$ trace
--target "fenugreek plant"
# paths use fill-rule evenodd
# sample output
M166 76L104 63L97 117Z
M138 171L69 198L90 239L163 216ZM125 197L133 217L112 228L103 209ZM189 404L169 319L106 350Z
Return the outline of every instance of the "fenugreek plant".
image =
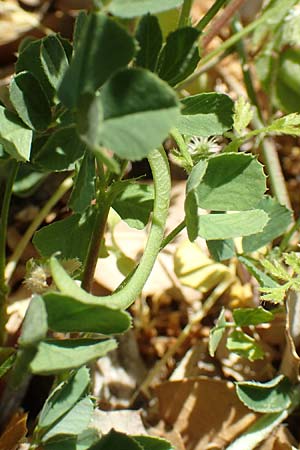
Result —
M1 405L9 398L7 415L18 406L15 393L22 388L30 374L56 374L56 385L40 413L30 448L61 449L98 449L167 450L172 448L166 441L146 436L131 436L113 431L101 437L89 425L95 405L89 395L90 376L85 365L117 347L115 336L131 328L131 318L127 310L139 296L160 251L185 227L192 242L199 236L205 239L212 257L218 261L227 260L238 254L234 239L243 238L240 258L265 287L274 287L275 281L253 263L249 255L285 233L292 222L291 213L279 200L266 194L266 174L273 175L273 166L267 161L266 170L255 155L240 149L245 142L271 134L300 134L300 116L294 111L286 110L290 114L253 129L247 128L257 115L246 100L239 99L235 104L228 95L212 92L181 98L180 87L190 82L200 61L199 40L202 32L226 1L217 1L199 23L192 27L189 18L192 0L114 0L95 2L95 10L79 13L71 42L54 33L38 40L26 39L20 46L15 75L11 80L7 104L0 105L1 171L5 180L0 227L0 332L3 360L0 370L6 384ZM112 295L98 297L90 293L99 253L104 244L104 232L111 207L132 227L142 228L151 223L144 253L137 265ZM8 215L12 193L25 172L36 183L52 172L66 172L66 178L37 217L8 261L5 252ZM5 327L9 280L24 249L34 232L33 242L42 259L30 263L28 282L35 292L28 308L16 349L6 347ZM234 323L227 324L222 313L211 334L210 351L213 355L225 329L231 327L228 348L253 360L262 356L254 339L243 332L242 327L270 321L274 315L260 308L234 312ZM174 142L173 156L187 171L185 219L171 234L165 237L165 225L168 214L171 184L168 158L163 143L169 136ZM219 55L260 24L268 27L268 19L281 9L280 2L274 2L253 24L235 34L219 48L203 58L204 63ZM148 158L153 177L153 188L125 176L128 162ZM53 204L72 187L69 200L70 216L37 230ZM168 32L160 13L176 8L179 12L177 27ZM266 387L273 393L284 385L289 400L292 389L286 379L281 376ZM212 151L214 136L224 136L222 148L216 153ZM253 387L238 385L240 398L248 405L245 392ZM277 406L277 412L286 407L291 401ZM51 287L46 281L52 277Z

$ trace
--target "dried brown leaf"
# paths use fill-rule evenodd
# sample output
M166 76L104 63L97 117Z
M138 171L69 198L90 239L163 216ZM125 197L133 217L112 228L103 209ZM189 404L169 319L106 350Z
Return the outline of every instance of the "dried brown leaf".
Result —
M133 435L148 435L144 427L141 417L141 411L131 410L109 411L102 411L98 409L95 410L92 418L91 427L94 428L101 433L106 434L112 429L114 429L117 431Z
M167 425L172 426L181 436L187 450L223 449L238 435L251 425L259 415L248 410L239 400L235 392L235 388L233 383L219 380L200 377L179 381L167 382L160 385L155 390L159 398L160 417L165 421Z
M7 425L4 431L0 437L0 450L15 450L22 439L26 436L27 432L27 428L26 424L27 420L27 414L22 412L17 412L11 419Z

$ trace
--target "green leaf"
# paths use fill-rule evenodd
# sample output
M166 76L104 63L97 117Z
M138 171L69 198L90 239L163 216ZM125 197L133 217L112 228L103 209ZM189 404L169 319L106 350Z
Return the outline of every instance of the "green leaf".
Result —
M19 388L23 381L25 376L29 373L29 366L36 354L36 347L32 346L27 346L29 347L20 348L17 352L13 368L10 375L10 385L15 389Z
M77 441L76 450L87 450L95 443L99 440L99 436L98 432L94 429L93 428L89 428L85 430L77 437Z
M77 131L82 141L87 145L88 149L106 165L108 169L115 173L120 174L120 164L109 154L107 150L100 146L101 140L101 132L99 124L103 122L103 110L100 95L94 95L86 94L80 98L79 107L77 113Z
M30 128L34 130L41 131L47 129L51 121L51 109L47 98L41 86L34 76L30 72L24 71L14 76L10 85L10 100L22 121Z
M88 396L78 402L71 410L66 413L64 417L51 427L42 437L41 441L44 442L55 439L57 437L63 435L76 436L83 432L88 426L94 409L93 403Z
M143 69L124 69L115 74L103 88L101 92L101 98L103 106L103 121L98 124L100 137L102 145L112 150L122 158L134 160L139 160L147 156L150 151L160 145L176 122L179 115L179 105L174 92L166 84L153 74Z
M74 167L74 162L83 156L85 148L85 145L82 143L77 134L74 126L68 126L70 127L60 128L52 133L46 142L37 150L33 152L32 162L37 166L48 171L63 171L72 170Z
M139 184L129 184L113 202L112 206L115 210L126 223L133 228L142 229L147 225L151 211L152 211L153 207L154 194L152 186Z
M88 17L87 11L83 10L81 10L78 14L76 18L75 23L73 34L73 44L74 50L75 52L78 48L80 41L81 34Z
M80 97L84 94L94 94L101 85L118 69L127 65L133 57L135 49L134 41L124 28L118 25L115 21L100 13L91 13L86 19L80 34L80 39L76 51L69 67L66 72L59 89L59 96L63 103L70 108L78 106Z
M264 355L263 349L256 343L255 339L246 334L241 331L234 330L228 337L226 346L228 350L238 354L239 355L250 360L250 361L254 361L258 359L263 359Z
M41 296L34 296L31 301L26 313L24 321L22 327L21 335L18 342L21 347L27 347L36 346L38 342L45 338L48 330L47 314L44 302Z
M77 450L77 437L75 436L72 437L68 436L60 435L62 436L57 436L57 438L52 441L47 442L43 445L43 449L46 450Z
M136 65L150 70L154 73L156 66L158 57L163 41L162 34L159 23L157 17L147 14L140 19L136 33L136 38L140 48L137 54L135 59Z
M223 307L217 321L215 326L210 330L209 337L209 353L211 357L213 357L222 338L226 329L225 308Z
M41 342L38 346L37 352L30 364L31 372L38 374L52 374L71 369L77 368L93 360L105 355L106 353L115 349L117 345L114 339L103 340L89 339L71 339L59 340L49 339L49 340Z
M274 316L272 312L266 310L260 306L256 308L237 308L233 310L233 317L236 325L240 327L254 325L258 325L263 323L267 323L273 320Z
M109 6L109 11L113 14L120 17L129 18L143 15L147 13L151 13L152 14L172 9L179 6L183 3L183 0L166 0L159 2L156 0L112 0Z
M211 157L208 161L208 167L196 190L198 199L198 205L202 208L217 211L245 211L252 208L256 208L257 204L261 199L266 189L266 177L263 171L263 167L253 155L241 153L227 153Z
M169 442L164 439L163 439L156 437L148 436L144 435L138 436L133 435L135 436L131 436L134 440L140 444L143 449L144 450L174 450L174 448Z
M300 273L300 260L299 253L295 252L291 252L289 253L284 253L284 260L286 264L292 268L294 273L299 275Z
M10 348L6 347L8 348L0 348L0 379L13 367L16 359L16 353L14 349Z
M169 34L165 45L162 50L158 61L157 72L161 79L167 81L172 87L187 78L191 74L193 73L200 59L198 45L199 32L195 28L189 27L183 27Z
M63 332L81 332L100 333L105 335L126 332L132 323L128 313L99 304L95 301L81 301L65 294L54 292L49 292L44 295L44 300L47 310L49 328L56 331Z
M252 259L246 256L239 255L238 257L239 261L243 263L246 267L250 273L252 275L255 277L261 287L276 287L279 285L275 281L261 270L257 268Z
M77 436L70 437L62 435L58 436L53 440L49 441L42 446L46 450L89 450L92 445L99 440L99 436L96 430L91 428L87 428L87 429Z
M188 235L190 241L194 241L198 236L199 224L198 203L198 199L196 193L196 189L199 184L204 176L207 168L208 164L207 160L202 160L198 161L200 162L194 166L188 178L187 183L187 193L185 201L185 217Z
M289 416L289 411L284 411L280 413L275 413L265 414L256 421L240 436L231 444L227 448L226 450L239 450L244 449L251 450L255 450L260 443L271 436L274 431L275 434L279 425Z
M13 187L13 193L20 197L27 197L33 194L39 187L43 181L44 181L48 174L41 172L37 171L31 164L25 163L20 163L19 167L15 181Z
M28 129L19 119L16 115L11 112L0 106L0 142L3 146L6 152L19 161L28 161L30 156L31 145L32 139L32 130Z
M54 90L49 81L42 66L40 57L42 42L41 38L40 40L35 40L27 44L25 48L22 49L18 57L16 65L16 73L27 71L32 74L39 83L40 84L50 103L52 102L54 94Z
M80 166L75 179L74 185L68 204L71 209L77 213L82 213L91 205L91 201L95 198L95 179L96 175L95 170L95 158L90 153L86 152L81 162L80 161Z
M213 259L218 262L230 259L231 258L236 254L234 242L232 239L227 239L225 240L210 240L206 242L209 251Z
M274 239L283 234L291 223L292 219L292 212L284 206L279 204L276 200L268 196L262 199L255 207L266 212L269 216L269 220L262 232L244 238L242 242L243 250L246 254L254 251L273 241Z
M265 413L276 413L287 409L291 404L291 398L290 394L292 385L289 380L282 375L280 375L268 382L255 382L245 381L236 383L236 391L239 398L247 407L256 412Z
M49 81L53 88L57 89L69 65L67 56L64 48L60 40L54 35L49 35L42 40L40 52L40 57L43 69Z
M300 136L300 114L296 113L292 113L281 118L274 120L271 125L267 127L267 131L270 132L278 134L285 134L289 135Z
M281 53L279 63L278 79L284 83L288 88L290 88L295 95L300 95L300 89L299 80L296 73L299 73L300 61L300 53L298 49L294 48L288 48Z
M226 131L232 128L233 124L233 102L230 97L224 94L212 93L205 93L188 97L182 100L181 101L183 108L181 112L182 114L176 126L181 133L190 136L206 136L221 135Z
M38 428L46 428L50 426L70 410L79 400L87 390L90 382L90 378L89 371L85 366L72 373L67 380L59 384L51 393L44 405L39 417L38 424Z
M234 108L233 127L238 134L241 135L242 133L249 124L251 121L253 117L253 111L249 102L246 101L245 98L240 96L236 102L235 101Z
M98 442L91 446L89 450L129 450L144 450L144 447L141 445L131 437L125 434L115 431L113 428L109 433L101 438Z
M269 219L267 214L263 211L258 209L238 212L230 214L225 214L227 213L201 215L199 218L199 224L198 235L207 240L229 239L253 234L254 230L261 231L267 223Z
M64 258L68 259L77 258L83 263L85 260L88 246L90 241L90 237L92 233L94 224L94 213L93 209L89 209L83 214L75 214L71 216L44 227L35 233L32 241L35 246L43 257L49 257L60 251Z

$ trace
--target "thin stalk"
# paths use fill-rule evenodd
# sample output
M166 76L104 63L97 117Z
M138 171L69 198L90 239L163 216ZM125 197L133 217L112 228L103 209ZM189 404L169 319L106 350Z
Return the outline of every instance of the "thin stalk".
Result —
M262 141L261 145L262 155L268 172L271 189L274 195L280 203L291 209L291 205L282 170L277 151L271 139L267 138ZM264 130L264 128L267 132L267 127L264 127L263 115L256 95L251 74L248 63L248 55L244 44L241 39L236 47L240 59L247 93L251 101L255 104L258 114L252 121L256 129L248 135L254 135ZM240 30L237 34L241 33L244 29L236 18L233 24L233 28L235 31Z
M176 90L186 88L190 84L199 77L199 73L202 73L202 67L215 58L229 49L233 46L244 37L253 31L259 26L265 22L270 16L269 11L267 11L257 19L248 25L239 32L235 34L228 39L223 43L205 56L201 58L197 71L183 82L177 86Z
M216 0L215 2L207 12L200 20L196 26L196 27L198 31L202 32L204 29L214 17L227 1L228 0Z
M164 148L151 151L148 157L153 176L154 188L155 193L151 227L144 252L139 263L136 268L127 279L126 286L122 285L122 289L116 291L109 296L97 297L83 291L69 275L64 270L54 258L50 263L53 277L58 288L61 292L72 293L78 295L80 299L95 300L100 304L105 304L111 307L121 309L127 309L136 299L140 294L150 274L158 255L163 238L166 221L169 209L169 205L171 188L171 183L169 167L169 163ZM113 196L113 189L111 194Z
M92 235L91 237L84 269L83 277L81 286L88 292L92 291L91 290L95 271L101 245L104 235L107 219L111 203L109 195L102 189L101 189L98 195L97 202L97 211Z
M184 0L183 6L182 6L178 24L178 28L181 28L189 25L190 15L191 8L192 6L193 0Z
M188 147L183 138L181 134L176 128L173 128L170 132L171 137L174 139L182 156L186 162L187 168L190 172L192 169L194 164L191 156L188 150Z
M244 4L246 0L232 0L226 7L220 17L216 18L213 22L208 32L203 36L202 43L203 48L206 48L213 38L218 35L220 31L232 18L240 7Z
M5 188L1 212L0 223L0 345L3 345L5 333L6 315L6 302L8 290L8 287L5 280L6 247L7 228L10 203L11 198L12 194L13 185L16 177L19 165L17 161L13 159L8 163L9 165L8 169L9 173Z
M95 271L99 255L102 240L103 240L106 224L111 204L111 200L109 192L107 192L106 176L104 170L102 159L98 153L96 157L98 173L97 181L98 185L98 192L96 202L97 210L93 230L88 249L87 254L83 275L81 287L89 293L91 290Z
M183 220L180 224L175 227L163 240L160 247L160 251L164 249L180 232L184 229L186 225L185 220Z
M54 206L73 185L73 181L71 177L67 177L61 184L58 188L35 217L34 219L17 245L6 266L5 271L5 276L6 282L9 282L24 251L26 247L30 241L33 235L50 212Z

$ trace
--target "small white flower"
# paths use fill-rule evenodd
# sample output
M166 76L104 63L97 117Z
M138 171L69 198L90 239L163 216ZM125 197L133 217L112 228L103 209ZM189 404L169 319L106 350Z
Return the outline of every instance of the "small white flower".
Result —
M193 136L190 140L188 144L188 149L191 156L201 155L202 154L217 153L219 152L221 148L219 144L218 143L218 138L216 137L201 137Z

